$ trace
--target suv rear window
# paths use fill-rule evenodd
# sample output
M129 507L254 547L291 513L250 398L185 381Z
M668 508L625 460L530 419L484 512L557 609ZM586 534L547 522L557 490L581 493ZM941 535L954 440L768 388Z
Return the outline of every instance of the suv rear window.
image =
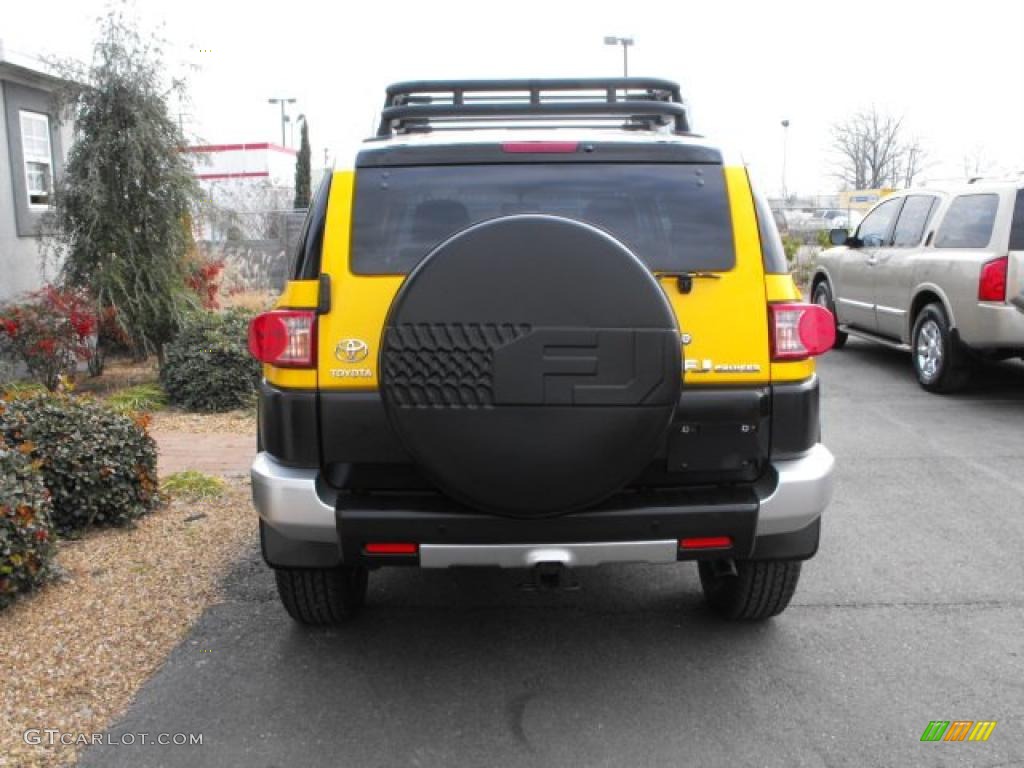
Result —
M627 245L653 271L723 271L734 267L735 253L723 168L719 165L628 164L526 164L363 168L357 174L352 253L352 271L361 274L406 274L434 247L456 232L472 224L500 216L527 213L541 213L582 220L606 230Z
M1013 216L1011 226L1009 250L1024 251L1024 188L1017 191Z
M944 217L935 238L934 247L939 248L982 248L987 247L991 239L999 198L997 194L974 194L960 196L954 199Z

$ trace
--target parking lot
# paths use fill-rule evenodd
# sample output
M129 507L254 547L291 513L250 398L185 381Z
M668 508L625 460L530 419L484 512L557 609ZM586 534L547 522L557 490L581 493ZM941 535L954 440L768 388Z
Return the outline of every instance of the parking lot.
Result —
M150 682L113 733L202 732L202 747L104 746L85 752L84 766L528 766L733 765L785 766L1024 765L1024 594L1024 365L990 365L964 395L943 397L925 394L915 382L906 355L855 341L821 361L823 438L837 456L838 480L818 556L807 564L792 607L778 619L759 625L728 625L712 618L703 606L695 567L617 567L581 572L578 592L540 594L519 590L520 573L383 571L372 575L368 611L345 631L305 632L292 624L277 601L270 574L254 553L232 571L227 600L211 609ZM994 720L999 722L987 743L920 743L921 734L930 720Z

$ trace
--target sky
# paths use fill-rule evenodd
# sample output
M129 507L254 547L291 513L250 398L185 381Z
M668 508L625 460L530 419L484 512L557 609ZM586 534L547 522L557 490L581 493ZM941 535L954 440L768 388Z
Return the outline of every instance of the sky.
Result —
M622 70L621 49L604 45L605 35L633 36L629 73L680 81L697 131L743 155L760 186L774 196L783 184L784 120L789 120L786 183L790 192L827 195L838 188L829 126L870 105L903 118L907 135L919 137L929 156L924 179L931 182L964 177L965 161L991 174L1024 171L1024 2L982 0L953 4L897 0L832 3L780 0L776 2L599 0L520 0L460 2L421 0L243 3L208 0L135 0L132 6L144 29L159 30L168 42L168 72L188 74L192 103L173 107L195 138L210 143L281 141L280 108L267 103L268 97L296 97L292 110L308 117L315 166L327 156L340 166L348 164L357 142L373 132L385 85L396 80L440 78L618 76ZM5 48L27 54L89 57L96 19L107 5L103 0L54 0L38 3L6 1L0 15L0 32Z

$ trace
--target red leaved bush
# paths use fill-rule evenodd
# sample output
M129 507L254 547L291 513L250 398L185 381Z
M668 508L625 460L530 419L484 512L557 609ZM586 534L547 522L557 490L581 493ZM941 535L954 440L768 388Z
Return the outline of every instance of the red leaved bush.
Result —
M0 350L15 361L23 363L32 377L52 391L58 387L61 375L73 375L77 362L90 360L96 352L97 317L88 298L78 292L64 290L49 285L28 295L26 299L0 307Z
M224 261L203 261L195 260L190 265L190 272L187 278L187 283L190 289L197 294L204 309L219 309L218 295L220 287L220 278L224 268Z

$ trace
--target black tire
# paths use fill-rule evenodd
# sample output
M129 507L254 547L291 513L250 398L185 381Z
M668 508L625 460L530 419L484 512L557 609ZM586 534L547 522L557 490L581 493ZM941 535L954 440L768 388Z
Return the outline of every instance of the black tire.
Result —
M915 319L911 337L911 348L912 362L919 384L929 392L946 394L961 390L967 385L971 372L971 366L966 351L953 334L944 307L938 303L931 303L922 308Z
M767 560L763 561L736 561L735 574L710 561L703 561L698 564L701 583L707 603L714 612L727 620L758 621L778 615L788 606L798 583L801 567L800 561Z
M812 294L812 303L817 304L826 308L832 313L834 319L836 320L834 349L841 349L845 344L848 338L848 334L839 330L833 295L827 279L822 279L815 284Z
M338 567L340 568L275 569L276 584L280 600L291 617L298 623L313 626L335 626L345 623L356 615L364 605L368 578L367 569L360 567Z

